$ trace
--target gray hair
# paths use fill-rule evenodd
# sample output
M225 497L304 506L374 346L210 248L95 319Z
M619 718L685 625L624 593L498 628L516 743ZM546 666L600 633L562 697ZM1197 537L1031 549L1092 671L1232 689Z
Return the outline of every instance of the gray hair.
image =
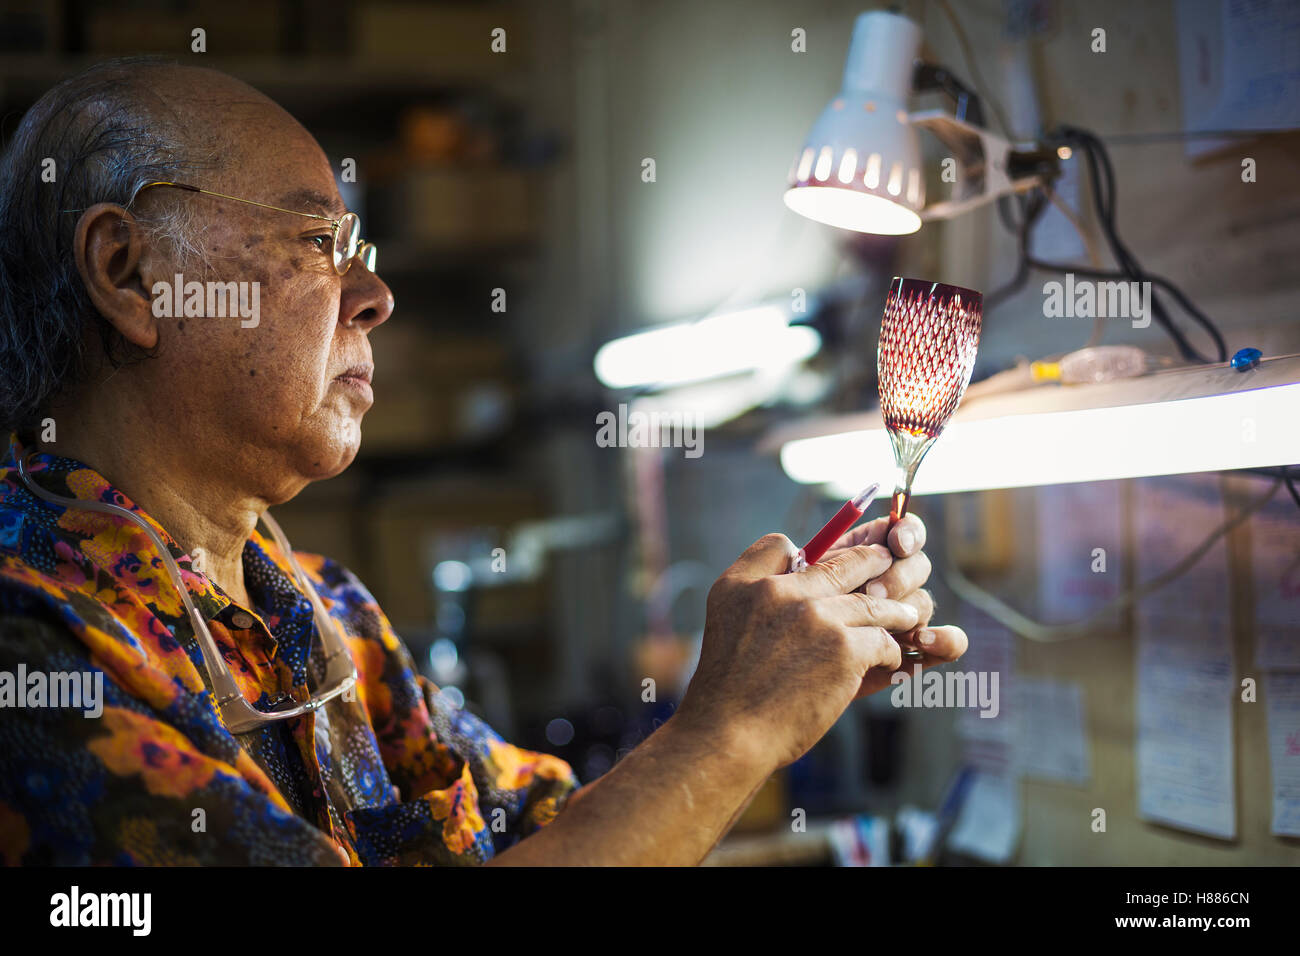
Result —
M156 91L178 67L168 60L139 56L104 62L56 85L26 112L0 160L0 428L31 431L56 397L83 378L99 358L89 346L97 332L105 360L115 368L148 355L124 340L97 312L85 290L73 256L73 240L81 212L99 202L127 205L141 185L152 180L182 180L195 169L212 167L217 150L195 144L182 130L181 119ZM196 224L190 204L170 201L154 219L140 219L153 241L169 243L179 263L200 257L195 244ZM46 181L52 160L53 181Z

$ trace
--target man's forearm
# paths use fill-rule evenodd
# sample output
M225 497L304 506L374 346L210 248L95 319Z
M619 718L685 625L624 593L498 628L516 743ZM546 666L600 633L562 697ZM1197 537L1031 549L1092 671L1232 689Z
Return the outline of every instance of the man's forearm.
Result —
M491 861L501 865L696 865L708 854L771 771L746 745L712 736L674 717L564 808L552 823Z
M742 802L736 809L724 827L719 839L723 838L733 828L736 823L749 807L752 802L767 781L766 777L756 785Z

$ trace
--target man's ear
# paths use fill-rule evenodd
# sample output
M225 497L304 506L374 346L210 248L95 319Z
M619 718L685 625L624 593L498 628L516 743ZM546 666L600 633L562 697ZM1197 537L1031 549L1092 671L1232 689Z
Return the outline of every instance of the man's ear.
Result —
M129 342L146 350L156 347L159 335L157 318L153 315L150 296L139 270L144 247L144 235L140 225L120 204L100 203L88 208L81 216L75 232L73 251L78 271L94 307Z

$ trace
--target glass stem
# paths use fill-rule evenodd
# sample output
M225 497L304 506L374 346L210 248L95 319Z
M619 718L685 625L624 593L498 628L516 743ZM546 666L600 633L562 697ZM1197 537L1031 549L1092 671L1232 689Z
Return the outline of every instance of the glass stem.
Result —
M913 480L923 458L933 444L937 436L910 435L900 432L891 432L896 461L895 488L891 506L890 525L895 524L907 514L911 501Z

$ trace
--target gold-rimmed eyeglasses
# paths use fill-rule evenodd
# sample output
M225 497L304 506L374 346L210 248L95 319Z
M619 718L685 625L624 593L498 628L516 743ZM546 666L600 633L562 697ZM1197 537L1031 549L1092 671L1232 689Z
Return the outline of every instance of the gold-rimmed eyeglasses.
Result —
M277 211L314 219L331 224L331 256L334 269L341 276L346 274L353 260L359 257L367 269L373 273L376 265L376 246L360 239L360 219L355 213L349 212L337 219L322 215L292 210L260 202L227 195L183 183L164 181L154 181L142 184L132 195L128 207L143 190L153 187L165 186L239 202Z

